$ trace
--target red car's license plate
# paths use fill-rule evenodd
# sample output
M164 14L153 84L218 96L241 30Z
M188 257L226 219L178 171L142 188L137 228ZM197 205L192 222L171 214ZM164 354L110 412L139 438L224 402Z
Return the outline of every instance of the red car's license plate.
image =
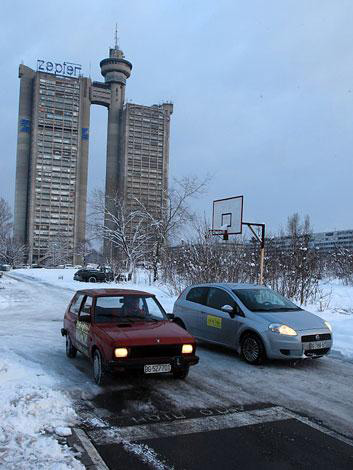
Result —
M144 373L155 373L170 372L171 370L171 364L153 364L149 365L145 365L144 368Z

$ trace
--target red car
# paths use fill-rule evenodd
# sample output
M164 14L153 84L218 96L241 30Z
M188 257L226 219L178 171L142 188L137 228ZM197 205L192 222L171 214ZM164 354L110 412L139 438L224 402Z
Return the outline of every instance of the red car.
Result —
M184 379L188 374L190 366L198 363L199 358L195 354L196 347L194 338L182 328L171 321L158 301L154 295L146 292L123 289L88 289L77 291L67 308L64 319L64 326L61 330L62 335L66 337L66 353L68 357L74 358L78 350L88 357L93 363L93 373L96 384L103 384L105 372L117 372L132 369L139 369L147 374L156 373L171 372L175 378Z

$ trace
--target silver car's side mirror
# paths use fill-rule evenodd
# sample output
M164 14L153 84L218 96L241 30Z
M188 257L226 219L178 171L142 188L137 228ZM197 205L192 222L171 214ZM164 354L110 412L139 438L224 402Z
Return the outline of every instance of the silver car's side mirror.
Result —
M232 313L234 312L234 308L231 306L227 304L228 305L224 305L221 307L221 311L222 310L228 313Z
M235 310L234 307L231 306L227 304L227 305L222 306L221 309L222 311L226 312L231 316L229 317L234 318L235 314Z

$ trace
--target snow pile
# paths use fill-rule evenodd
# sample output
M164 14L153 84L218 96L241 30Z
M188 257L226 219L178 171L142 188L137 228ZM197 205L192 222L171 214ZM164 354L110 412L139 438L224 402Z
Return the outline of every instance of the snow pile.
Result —
M71 407L69 399L60 392L53 389L53 385L49 377L44 377L43 370L30 368L14 355L8 352L2 351L0 363L0 467L8 470L23 469L29 470L48 469L63 470L84 468L73 455L72 451L65 445L59 444L57 436L69 435L71 431L68 427L73 425L77 420L75 412Z
M316 304L305 306L308 310L316 314L331 323L333 330L333 353L338 353L353 360L353 286L346 286L337 280L322 282L321 287L322 293L321 297Z

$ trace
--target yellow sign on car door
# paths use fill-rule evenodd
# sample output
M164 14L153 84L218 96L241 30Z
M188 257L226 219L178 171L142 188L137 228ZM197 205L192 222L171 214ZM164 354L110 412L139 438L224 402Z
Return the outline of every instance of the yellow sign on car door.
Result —
M222 328L222 318L215 316L211 315L207 315L207 326L208 326L220 329Z

